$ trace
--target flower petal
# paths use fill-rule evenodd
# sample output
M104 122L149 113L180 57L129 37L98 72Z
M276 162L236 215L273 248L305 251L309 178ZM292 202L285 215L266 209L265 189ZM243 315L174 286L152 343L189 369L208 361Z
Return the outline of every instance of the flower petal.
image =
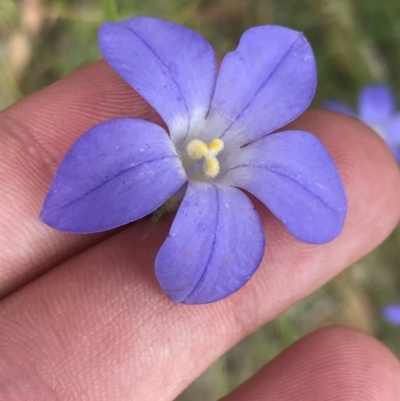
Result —
M97 232L110 229L138 219L152 212L157 208L184 184L187 178L174 147L167 134L161 127L146 121L131 119L120 119L103 122L92 128L76 141L63 160L60 165L45 201L40 218L46 224L62 231L81 233Z
M324 103L324 108L333 111L352 117L356 117L356 115L349 107L342 103L334 100L329 100Z
M224 298L237 290L245 284L258 267L263 257L265 246L264 232L259 217L247 196L238 189L228 187L224 188L211 184L196 182L190 182L186 193L172 226L168 237L162 246L157 256L155 265L157 277L163 289L172 300L189 304L199 304L211 302Z
M400 164L400 114L395 114L390 120L388 126L388 130L387 135L385 139L388 145L396 159Z
M393 112L395 108L395 102L394 95L388 87L384 85L369 85L362 89L359 94L358 100L359 118L369 124L383 120L389 117Z
M227 54L223 60L217 81L216 87L205 131L211 131L224 137L229 135L229 140L237 140L240 145L244 145L278 129L296 118L309 106L316 88L316 67L312 50L308 42L302 34L287 28L276 26L262 26L247 30L243 35L237 49Z
M99 32L99 46L104 57L114 70L154 107L166 123L169 128L171 136L175 143L181 140L204 119L209 109L216 78L216 57L211 45L199 34L185 27L173 23L150 17L138 17L115 23L107 23L102 25Z
M348 205L340 177L332 159L325 147L315 136L307 132L299 131L286 131L267 136L241 149L237 158L237 164L225 173L220 179L222 185L232 185L245 189L260 199L275 216L280 219L291 233L297 238L305 242L318 244L328 242L341 233Z
M400 305L398 304L393 304L385 307L382 312L383 318L388 322L395 325L400 325Z

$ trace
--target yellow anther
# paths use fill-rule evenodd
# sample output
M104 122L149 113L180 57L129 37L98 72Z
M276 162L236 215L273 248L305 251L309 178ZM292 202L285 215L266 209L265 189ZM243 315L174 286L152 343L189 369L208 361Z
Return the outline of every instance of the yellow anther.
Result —
M219 162L215 156L209 156L208 154L205 158L204 168L204 172L208 177L213 178L217 176L220 170L220 167Z
M198 160L204 157L208 154L209 150L209 149L206 143L200 140L196 139L190 141L187 146L187 151L190 157L195 160Z
M206 176L212 178L216 177L220 171L220 165L218 160L216 156L224 149L224 143L222 139L216 138L207 146L207 144L201 140L195 139L189 142L187 146L187 152L190 158L194 160L204 159L203 171Z
M224 143L221 139L217 138L216 137L209 145L209 150L213 152L215 154L217 154L222 151L224 147Z

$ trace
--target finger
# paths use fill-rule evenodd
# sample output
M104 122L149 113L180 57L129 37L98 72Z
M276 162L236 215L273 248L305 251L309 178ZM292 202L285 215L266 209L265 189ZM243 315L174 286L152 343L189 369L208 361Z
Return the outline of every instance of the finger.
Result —
M399 172L389 151L378 137L357 121L326 112L312 111L295 123L299 128L312 130L325 142L336 161L344 180L349 201L349 212L343 234L327 245L313 246L297 241L286 232L283 225L264 209L259 209L265 226L268 244L265 259L254 277L237 293L223 301L207 305L190 307L172 303L161 291L154 276L153 265L156 252L167 234L168 222L161 223L146 240L141 240L147 222L141 221L70 260L6 299L0 307L0 317L4 323L0 342L7 365L6 379L19 383L22 377L25 388L29 388L32 394L40 394L51 384L60 399L78 399L84 396L100 400L112 400L121 390L126 398L165 400L172 399L219 356L247 334L320 286L349 264L369 251L383 240L394 227L399 217Z
M117 76L105 62L101 61L93 64L67 77L0 113L0 196L2 203L0 210L0 243L5 244L0 255L0 298L19 286L71 255L98 241L109 233L99 235L79 236L58 232L44 225L37 219L46 193L58 164L72 143L85 131L98 122L117 117L133 116L160 122L155 112L125 83Z
M400 364L393 354L378 341L362 333L343 327L330 327L314 332L297 342L268 364L257 374L228 396L223 398L224 401L311 401L315 400L334 401L400 401Z

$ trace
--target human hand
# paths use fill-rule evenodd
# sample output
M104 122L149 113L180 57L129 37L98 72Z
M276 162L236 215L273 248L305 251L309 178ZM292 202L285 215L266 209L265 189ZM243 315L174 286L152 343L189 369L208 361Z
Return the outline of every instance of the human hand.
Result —
M4 298L0 305L0 399L10 401L41 400L171 400L216 359L241 339L316 289L380 243L397 224L400 214L400 174L390 152L375 134L357 121L326 111L309 111L291 125L316 134L325 144L335 160L344 182L349 202L348 215L343 234L329 244L315 246L296 241L261 204L254 201L264 223L268 244L264 261L252 279L239 291L223 301L207 305L189 306L173 303L161 292L154 275L153 265L156 253L167 234L170 221L163 220L144 241L142 236L149 220L139 221L114 231L86 236L61 233L42 224L37 218L45 195L60 160L76 138L96 123L116 117L139 117L163 124L154 112L103 62L98 61L0 113L0 195L3 203L0 212L0 292ZM333 327L320 330L305 337L268 364L252 379L226 398L231 401L250 400L380 400L388 401L400 399L399 364L395 357L376 340L350 329Z

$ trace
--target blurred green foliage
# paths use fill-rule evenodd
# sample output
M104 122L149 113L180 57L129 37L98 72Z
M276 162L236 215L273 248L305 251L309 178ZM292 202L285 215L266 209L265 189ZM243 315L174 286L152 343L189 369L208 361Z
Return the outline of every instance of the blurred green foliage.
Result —
M15 86L25 95L34 91L100 57L97 47L96 40L98 26L104 21L136 15L153 15L185 24L197 30L211 41L220 56L235 47L242 32L251 26L272 23L286 26L303 31L313 46L318 62L320 83L316 103L327 97L340 98L354 104L354 95L364 84L374 81L387 81L397 89L400 81L400 26L397 22L400 16L399 3L395 0L382 0L378 3L373 0L279 0L146 0L56 0L52 1L28 0L0 0L0 50L4 64L6 53L19 51L10 48L9 41L16 33L25 32L31 55L24 68L24 76L18 78ZM31 33L23 16L28 7L23 7L27 3L35 4L41 27L35 32ZM2 100L4 104L10 104L19 93Z
M279 24L304 32L314 49L319 70L319 85L314 105L318 106L327 98L334 98L355 106L357 92L363 85L373 82L387 82L400 94L400 2L396 0L236 0L21 0L0 0L0 109L101 57L97 47L97 30L102 21L139 15L152 15L190 26L204 35L214 46L220 57L235 47L243 31L254 25ZM310 331L327 324L346 324L366 331L383 341L400 357L399 328L384 323L380 317L380 308L387 303L400 302L400 231L396 230L381 247L309 297L246 339L218 361L177 399L194 401L216 399L235 387L286 347Z

